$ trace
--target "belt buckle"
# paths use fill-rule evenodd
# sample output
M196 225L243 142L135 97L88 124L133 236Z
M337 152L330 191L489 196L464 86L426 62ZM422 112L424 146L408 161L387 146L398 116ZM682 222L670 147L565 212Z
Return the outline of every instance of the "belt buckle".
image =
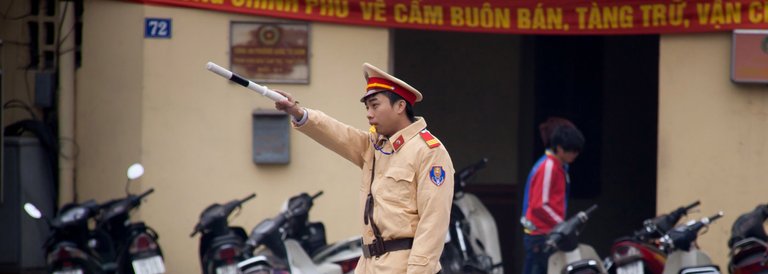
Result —
M371 252L370 249L369 251L370 245L363 244L362 249L364 258L371 258Z
M373 257L377 257L383 255L385 252L385 250L383 242L380 242L376 240L372 240L374 241L371 244L367 245L363 245L363 255L367 258Z

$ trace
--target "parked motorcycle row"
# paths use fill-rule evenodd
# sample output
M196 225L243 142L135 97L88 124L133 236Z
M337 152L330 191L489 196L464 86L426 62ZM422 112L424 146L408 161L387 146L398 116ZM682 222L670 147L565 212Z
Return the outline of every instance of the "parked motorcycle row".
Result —
M711 258L695 244L698 236L715 221L723 216L723 212L718 212L713 215L679 225L677 223L701 202L697 201L689 205L681 207L669 213L644 221L642 228L636 231L630 236L619 239L612 245L609 256L602 261L593 248L578 241L578 236L592 213L597 209L596 205L579 213L555 227L547 237L547 245L555 250L548 260L548 273L576 273L657 274L721 274L720 267L713 264ZM730 249L730 259L727 271L732 274L768 274L768 239L763 226L768 216L768 205L760 205L752 211L741 215L734 223L728 245Z
M199 236L199 260L203 274L317 273L324 274L353 273L362 251L362 242L359 236L334 243L327 243L324 223L309 221L309 213L315 200L322 195L321 191L313 195L302 193L289 198L275 215L260 222L248 233L241 227L229 226L229 216L257 195L253 194L221 204L215 202L202 211L190 237ZM154 189L135 195L127 192L129 183L143 175L143 166L134 163L127 171L126 196L101 203L91 200L82 203L65 205L55 217L45 216L31 203L23 206L31 218L44 220L52 230L44 246L49 271L54 274L112 273L121 274L144 274L165 273L165 267L157 233L143 222L131 220L130 215ZM602 260L591 246L579 242L579 235L598 205L578 213L555 227L547 237L547 247L552 251L548 263L548 274L586 274L590 273L643 274L700 274L721 273L721 269L696 245L696 240L703 230L723 216L723 212L679 225L679 221L701 203L697 201L646 221L629 236L616 240L610 250L610 255ZM487 209L476 196L463 190L471 178L488 163L486 158L456 172L453 205L443 253L440 260L445 274L463 273L504 274L496 223ZM763 226L768 216L768 203L738 217L731 230L728 272L732 274L768 274L768 237Z
M288 199L274 217L263 220L248 233L243 228L229 225L229 216L257 195L253 193L242 199L235 199L223 204L215 203L204 209L190 237L199 236L199 260L203 274L313 273L328 274L353 273L362 252L362 242L359 236L329 244L326 240L325 225L321 222L309 222L309 213L315 199L322 195L322 191L312 195L302 193ZM33 218L46 220L52 232L44 246L49 270L52 274L112 274L144 274L165 273L165 268L157 233L142 222L130 220L130 212L139 207L143 199L155 191L151 189L139 195L127 193L126 197L112 200L100 204L93 200L65 205L55 217L44 216L32 203L25 204L25 211ZM492 216L475 195L463 191L469 179L485 166L487 159L483 159L455 174L455 192L451 217L451 225L445 239L445 251L440 260L444 267L443 273L503 273L497 228ZM143 175L143 166L135 164L128 169L126 186Z
M305 193L289 198L282 210L273 217L263 220L253 228L248 237L242 228L228 226L227 219L231 212L256 195L253 194L241 200L236 199L224 204L213 204L203 211L192 235L201 233L199 255L204 274L241 273L245 274L264 273L311 273L330 274L353 273L362 252L361 237L354 237L332 244L326 243L325 228L321 222L309 222L308 214L315 199L322 195L322 191L311 196ZM486 207L472 194L462 191L469 179L485 166L487 159L483 159L477 163L463 169L455 174L455 192L449 230L446 236L444 251L440 259L444 273L503 273L497 228L495 222Z
M243 228L229 226L227 221L230 214L245 202L256 196L253 194L241 200L236 199L222 205L217 203L210 206L203 211L191 237L200 232L199 258L204 274L225 274L244 273L248 274L267 273L308 273L331 274L352 273L362 252L362 243L360 237L354 237L347 240L327 245L324 225L320 222L309 222L308 214L313 205L313 201L324 193L322 191L311 196L305 193L290 198L274 217L263 220L252 229L248 236Z

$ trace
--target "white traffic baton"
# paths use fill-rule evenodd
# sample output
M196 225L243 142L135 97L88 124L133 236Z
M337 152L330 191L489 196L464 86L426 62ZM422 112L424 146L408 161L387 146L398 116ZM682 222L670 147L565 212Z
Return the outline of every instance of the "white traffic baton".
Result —
M212 62L208 62L206 66L207 69L225 78L242 86L252 90L276 102L282 101L288 99L286 97L272 90L265 86L260 85L226 69Z

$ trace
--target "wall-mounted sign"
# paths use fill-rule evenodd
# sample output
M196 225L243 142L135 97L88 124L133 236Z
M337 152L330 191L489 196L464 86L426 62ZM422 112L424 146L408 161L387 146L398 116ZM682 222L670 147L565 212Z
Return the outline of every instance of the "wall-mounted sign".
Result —
M171 25L172 20L168 18L145 18L145 38L161 38L170 39L171 37L172 23Z
M309 61L308 57L309 43L309 28L308 23L262 22L232 22L230 28L230 66L232 71L258 83L298 83L305 84L309 83Z
M733 34L732 47L731 77L733 82L742 83L768 83L768 30L734 30Z

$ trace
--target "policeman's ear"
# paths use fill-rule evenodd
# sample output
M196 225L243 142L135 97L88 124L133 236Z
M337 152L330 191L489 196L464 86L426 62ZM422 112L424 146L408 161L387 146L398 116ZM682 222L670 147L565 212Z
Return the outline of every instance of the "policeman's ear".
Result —
M398 100L395 104L395 109L397 113L398 114L405 113L407 104L406 101L401 99L402 100Z

